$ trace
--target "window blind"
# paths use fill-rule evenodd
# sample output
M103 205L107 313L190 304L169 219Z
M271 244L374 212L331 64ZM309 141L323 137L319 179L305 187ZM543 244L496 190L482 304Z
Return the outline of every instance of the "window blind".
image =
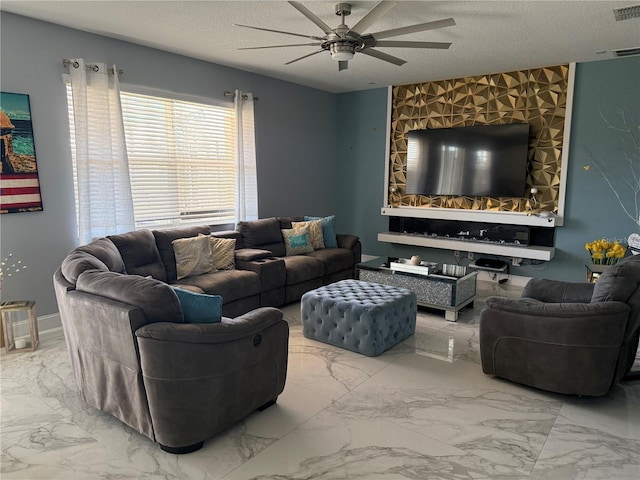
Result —
M235 126L235 111L233 106L220 106L126 92L121 92L121 97L136 228L147 228L175 226L192 223L205 224L216 224L233 223L235 219L235 197L236 193L235 162L236 135ZM74 181L77 205L77 174L75 156L73 101L71 88L67 83L67 92Z
M136 227L156 227L195 223L217 224L222 223L233 223L235 203L235 113L233 108L123 92L121 98L135 215Z

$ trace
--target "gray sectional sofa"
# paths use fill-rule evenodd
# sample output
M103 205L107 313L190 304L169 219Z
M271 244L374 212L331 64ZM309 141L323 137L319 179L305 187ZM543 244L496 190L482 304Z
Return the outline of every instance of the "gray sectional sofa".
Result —
M285 386L288 352L288 326L280 310L272 307L297 300L308 290L344 278L353 278L355 266L360 260L360 241L353 235L337 235L337 248L316 250L305 255L286 255L280 227L290 225L293 219L273 218L238 224L238 230L215 233L222 238L235 238L235 267L178 279L173 240L211 234L208 226L151 231L140 230L98 239L69 253L52 277L74 376L81 396L87 403L114 416L159 444L168 452L185 453L199 449L205 440L257 409L273 404ZM195 292L223 296L222 319L215 323L185 323L187 313L171 285Z
M303 217L273 217L253 221L239 222L234 231L211 232L209 226L184 227L161 230L139 230L106 238L116 246L122 258L125 272L130 275L150 276L165 283L179 286L197 292L223 296L223 315L229 317L240 315L262 306L278 307L298 300L309 290L341 280L355 277L355 265L361 261L361 244L357 236L346 234L336 234L337 248L325 248L302 255L287 256L281 229L290 229L293 221L302 221ZM172 244L174 240L196 236L211 235L222 238L230 238L236 240L235 269L222 270L177 280L175 255Z

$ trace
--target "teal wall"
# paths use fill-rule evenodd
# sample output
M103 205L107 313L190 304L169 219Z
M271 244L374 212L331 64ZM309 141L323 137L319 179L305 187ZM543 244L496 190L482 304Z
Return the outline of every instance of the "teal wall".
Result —
M620 194L625 182L631 178L621 153L620 133L608 128L600 113L607 118L615 118L616 109L626 108L627 112L635 115L636 135L640 114L640 56L628 58L577 64L576 73L565 212L565 225L556 229L556 257L550 262L511 268L512 274L533 277L542 277L582 282L585 277L585 263L588 259L584 243L601 237L626 239L630 233L639 231L638 227L623 211L615 196L589 157L590 153L604 159ZM352 224L351 230L362 238L364 254L408 257L416 252L424 258L440 262L454 262L452 251L378 243L376 233L388 230L388 219L379 214L383 199L386 132L383 126L386 120L387 88L367 91L341 94L338 101L338 175L339 218L344 217L345 229ZM640 175L640 160L636 146L635 157L636 172ZM624 198L629 205L632 199L628 194ZM635 152L627 145L627 152Z
M337 209L336 222L338 232L353 232L359 235L365 252L371 254L382 254L377 239L378 232L387 230L387 218L380 215L380 209L383 203L386 138L387 88L338 94L337 146Z

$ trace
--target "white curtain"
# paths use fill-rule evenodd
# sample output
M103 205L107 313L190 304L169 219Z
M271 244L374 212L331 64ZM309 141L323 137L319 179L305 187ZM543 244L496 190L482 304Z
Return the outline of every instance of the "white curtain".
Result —
M109 68L103 63L86 65L83 59L73 59L69 68L73 99L73 103L77 173L79 234L81 243L86 243L97 237L126 232L135 229L134 216L119 89L118 75L115 66Z
M254 100L252 94L235 90L235 104L237 128L236 163L236 185L237 189L236 200L236 222L241 221L258 219L258 200L254 118Z

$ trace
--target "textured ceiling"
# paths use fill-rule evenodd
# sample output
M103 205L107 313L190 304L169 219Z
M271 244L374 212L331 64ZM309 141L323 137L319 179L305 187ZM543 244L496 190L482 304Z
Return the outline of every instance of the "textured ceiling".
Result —
M310 35L323 35L321 30L285 1L1 1L0 8L5 11L245 70L332 92L341 92L490 73L566 63L614 58L610 50L640 46L640 18L615 22L612 9L631 5L634 0L612 1L401 1L382 19L368 30L374 32L451 17L455 18L456 26L393 38L399 40L453 42L450 50L427 50L396 48L380 48L380 50L406 60L408 64L398 67L358 53L350 63L347 71L338 72L337 63L325 52L290 65L284 63L314 51L318 47L294 47L274 49L237 51L237 47L305 43L305 39L274 33L251 30L233 26L238 23ZM340 19L334 13L335 2L311 1L302 3L331 26L337 26ZM353 26L376 2L355 1L346 23ZM121 65L125 70L134 66Z

